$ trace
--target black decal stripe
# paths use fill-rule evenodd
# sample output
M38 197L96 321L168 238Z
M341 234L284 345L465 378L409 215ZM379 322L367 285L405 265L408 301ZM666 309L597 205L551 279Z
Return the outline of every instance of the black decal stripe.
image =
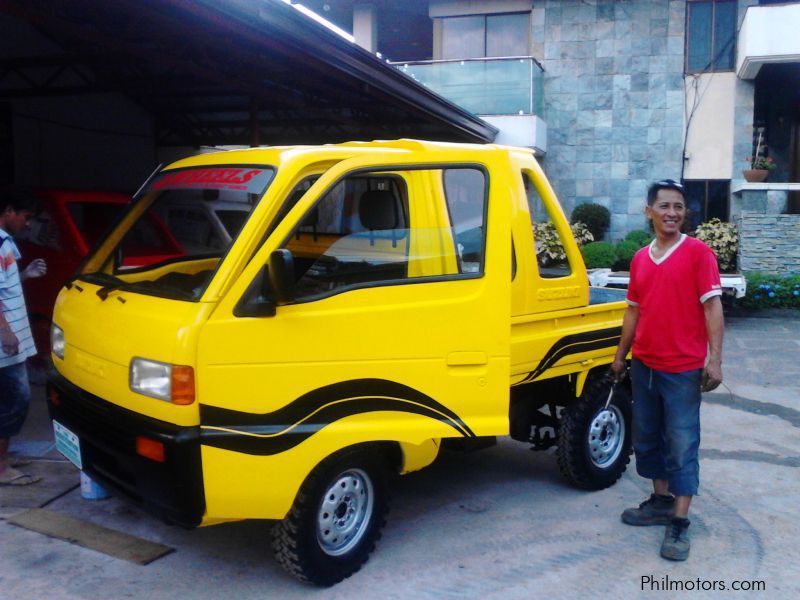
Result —
M447 418L443 418L441 414L426 407L396 399L378 398L366 398L355 401L336 403L327 406L317 413L314 418L280 432L275 432L273 427L261 428L254 426L247 428L222 428L201 426L201 444L254 455L271 455L291 449L332 423L342 418L356 414L380 411L402 412L421 415L437 420L451 426L466 437L472 437Z
M564 349L550 357L546 363L542 363L520 383L527 383L536 379L548 369L560 360L566 356L609 347L617 347L620 337L615 338L609 338L605 340L599 340L592 342L583 342Z
M537 378L554 364L566 356L608 347L614 347L618 344L621 337L621 327L615 327L566 336L558 340L548 351L533 371L518 384L531 382Z
M386 380L364 379L338 383L309 392L288 405L271 413L257 414L204 405L200 404L201 428L201 440L202 444L253 454L273 454L284 451L300 443L329 424L344 417L367 412L382 411L404 412L426 416L451 426L464 437L475 437L474 432L450 409L426 395L407 386Z
M222 430L234 430L243 434L264 437L274 437L289 433L296 428L317 425L323 426L337 419L363 412L382 410L390 410L428 415L449 425L466 437L472 437L472 432L459 420L454 420L435 409L401 398L377 397L361 397L337 400L320 407L296 423L280 424L270 424L266 423L246 425L218 426L203 424L203 428L214 428Z
M454 421L460 422L459 416L444 405L410 387L387 380L375 379L362 379L336 383L310 392L274 412L262 414L252 413L201 405L201 424L206 425L284 425L298 422L325 405L338 400L361 397L382 397L401 398L437 410Z

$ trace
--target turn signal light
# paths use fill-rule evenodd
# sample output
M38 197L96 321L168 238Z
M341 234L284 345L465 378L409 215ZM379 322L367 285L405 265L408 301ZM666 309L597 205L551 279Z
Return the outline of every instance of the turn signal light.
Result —
M162 463L165 462L165 450L164 445L162 442L141 436L136 436L136 451L139 455L154 461Z
M171 371L171 402L180 405L187 405L192 404L195 400L195 385L193 367L187 366L173 365Z

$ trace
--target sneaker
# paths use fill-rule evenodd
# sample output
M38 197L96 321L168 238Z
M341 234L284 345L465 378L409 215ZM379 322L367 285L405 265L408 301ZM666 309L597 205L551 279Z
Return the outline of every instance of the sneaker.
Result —
M674 497L652 494L649 499L641 503L638 508L631 508L625 509L621 515L622 521L627 524L637 526L668 525L673 517L674 511Z
M661 548L661 556L669 560L682 561L687 559L690 549L690 543L688 531L690 521L685 518L674 517L666 528L665 534Z

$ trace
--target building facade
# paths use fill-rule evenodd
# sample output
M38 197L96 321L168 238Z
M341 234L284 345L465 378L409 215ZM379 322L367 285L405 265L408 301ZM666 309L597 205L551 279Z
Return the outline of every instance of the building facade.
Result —
M607 206L613 215L609 238L618 240L628 231L645 227L642 207L647 185L662 177L685 181L694 225L713 217L737 221L747 230L747 216L800 213L797 199L800 177L800 36L800 3L759 0L497 0L302 1L343 28L354 31L355 40L446 97L486 119L501 130L496 141L534 147L567 212L579 203L592 202ZM773 159L776 166L764 183L747 183L742 174L755 152ZM800 272L799 256L787 269ZM742 267L760 269L758 262ZM787 220L791 234L794 217Z

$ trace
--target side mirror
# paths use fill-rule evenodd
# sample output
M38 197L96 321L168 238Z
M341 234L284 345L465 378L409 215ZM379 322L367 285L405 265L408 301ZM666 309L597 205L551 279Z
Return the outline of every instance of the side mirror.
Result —
M290 250L286 249L280 249L272 252L269 259L269 278L273 296L278 304L285 304L294 300L295 286L295 280L294 259Z
M295 283L293 254L287 249L275 250L270 256L268 264L263 267L258 275L253 281L241 300L234 309L234 315L238 317L271 317L276 315L277 304L285 304L293 300Z
M236 317L271 317L276 315L276 303L271 297L269 279L267 275L268 268L265 265L250 285L242 298L233 310Z

